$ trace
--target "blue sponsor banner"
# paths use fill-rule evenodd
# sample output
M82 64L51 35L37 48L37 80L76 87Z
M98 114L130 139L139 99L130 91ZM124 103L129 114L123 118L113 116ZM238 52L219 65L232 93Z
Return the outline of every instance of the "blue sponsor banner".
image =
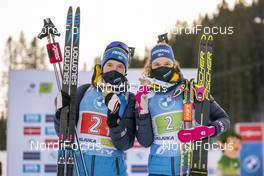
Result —
M254 143L243 143L240 155L241 159L241 176L262 176L264 175L263 170L263 146L261 142L258 142Z
M23 173L40 173L40 164L23 164Z
M56 136L56 132L54 126L47 126L49 127L45 127L45 135L50 136Z
M40 152L23 152L23 159L26 160L40 160Z
M24 114L24 122L27 123L40 123L41 121L41 115L39 114Z
M147 173L147 165L132 165L131 168L131 172L134 173Z
M57 165L46 164L44 167L45 174L46 173L56 173L57 171Z

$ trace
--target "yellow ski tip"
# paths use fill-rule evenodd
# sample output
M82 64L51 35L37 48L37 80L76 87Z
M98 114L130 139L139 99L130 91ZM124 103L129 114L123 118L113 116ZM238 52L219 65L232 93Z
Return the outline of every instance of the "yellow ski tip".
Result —
M213 40L213 35L209 35L208 40L213 41L214 39Z
M201 40L206 40L206 35L204 33L201 37Z

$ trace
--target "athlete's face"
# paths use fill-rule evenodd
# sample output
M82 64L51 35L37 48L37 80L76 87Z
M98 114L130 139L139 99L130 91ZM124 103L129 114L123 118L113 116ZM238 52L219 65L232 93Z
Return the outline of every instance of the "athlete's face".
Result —
M173 61L165 57L161 57L156 59L151 63L151 68L154 69L161 67L171 67L169 68L173 67L174 64Z
M125 68L124 64L121 63L121 62L114 60L110 60L108 61L107 61L103 68L103 73L105 73L111 71L118 71L120 73L124 75L125 73Z

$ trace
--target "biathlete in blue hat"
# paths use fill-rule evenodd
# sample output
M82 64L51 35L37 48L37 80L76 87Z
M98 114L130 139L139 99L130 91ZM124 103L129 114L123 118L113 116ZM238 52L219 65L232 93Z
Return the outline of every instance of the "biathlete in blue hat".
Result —
M172 98L175 90L179 82L183 80L183 76L178 63L175 58L171 46L161 43L153 47L150 53L150 60L145 66L144 70L145 80L155 80L149 83L144 83L149 85L151 91L147 94L142 95L140 99L137 98L138 107L141 107L140 114L143 115L151 115L152 130L154 135L153 140L153 144L151 145L148 166L149 176L177 176L181 174L181 148L180 142L177 137L177 134L180 129L182 123L183 103L183 94L181 94L175 98ZM226 131L230 125L230 121L228 116L225 111L221 108L215 100L211 96L210 105L210 123L207 125L214 127L217 135L218 135ZM186 174L187 170L186 164L183 169L183 174ZM184 163L187 163L186 152L183 157L185 161ZM156 88L158 83L162 87L160 88ZM146 139L138 138L139 142ZM153 88L153 82L155 86Z
M91 84L86 84L79 87L77 93L77 105L76 124L78 137L80 141L87 172L89 176L127 176L126 165L124 159L124 151L132 147L134 142L135 136L140 136L142 129L146 129L151 135L150 117L148 114L143 116L138 123L136 120L136 116L138 116L136 108L135 97L133 93L127 91L127 84L126 73L128 68L129 50L126 44L119 42L111 42L106 48L100 65L95 65L94 72L91 82ZM58 134L59 128L60 109L68 105L69 97L62 92L57 97L57 108L55 123L55 128ZM151 138L145 140L143 145L146 147L151 145L153 139ZM76 152L76 156L78 164L81 166L80 152ZM80 167L80 175L84 175L84 168ZM136 131L136 122L138 126L139 135Z

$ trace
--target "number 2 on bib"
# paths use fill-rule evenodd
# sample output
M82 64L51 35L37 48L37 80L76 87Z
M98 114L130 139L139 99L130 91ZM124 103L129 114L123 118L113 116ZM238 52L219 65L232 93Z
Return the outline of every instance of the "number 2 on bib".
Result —
M160 135L169 133L173 132L177 132L175 131L179 130L179 126L181 119L182 112L177 112L175 113L170 113L161 115L155 118L154 123L154 127L155 125L158 134Z
M166 130L170 131L174 129L173 124L173 118L170 116L166 116L165 119L168 123L166 129Z
M103 136L109 136L109 128L106 122L107 118L106 116L100 114L90 113L82 113L81 120L81 133L86 134L98 135Z

